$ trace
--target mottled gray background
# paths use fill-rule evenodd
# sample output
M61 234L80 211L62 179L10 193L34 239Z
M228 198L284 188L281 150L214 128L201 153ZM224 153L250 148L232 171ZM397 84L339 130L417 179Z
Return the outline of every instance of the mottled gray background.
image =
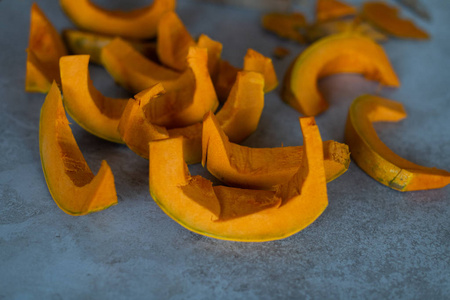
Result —
M0 299L234 299L267 299L272 298L295 299L450 299L450 187L432 191L400 193L377 183L353 164L343 176L328 184L329 206L316 222L301 232L284 240L264 243L240 243L216 240L189 232L166 216L151 199L148 190L148 162L122 146L103 141L85 132L76 123L71 126L80 147L92 169L97 172L102 159L109 161L115 176L119 204L105 211L81 217L66 216L54 203L48 191L41 168L38 149L38 121L44 95L24 93L25 64L31 0L0 0L0 6L0 216ZM402 82L401 89L381 89L381 95L403 102L409 117L398 123L377 123L376 128L382 140L396 153L416 163L450 170L450 76L449 1L424 1L434 17L431 22L423 22L408 12L403 15L416 19L417 23L431 33L432 39L426 42L392 39L384 46ZM261 12L188 0L179 0L177 11L193 35L205 33L224 44L223 57L240 67L247 48L253 48L269 56L275 46L286 46L293 53L283 60L273 60L280 79L295 56L302 50L303 46L283 40L263 31L259 24ZM323 138L342 141L348 106L359 93L375 93L379 86L356 75L340 75L321 80L320 87L331 105L329 110L316 118ZM299 114L281 101L278 89L266 96L266 104L258 130L244 142L247 146L261 147L301 144L301 135L297 119ZM108 96L129 95L118 87L102 68L93 66L90 71L95 85ZM60 9L57 1L36 1L59 31L73 26ZM127 2L135 8L149 1L116 1L112 3L95 2L120 9ZM190 169L197 174L206 174L199 165ZM311 21L311 7L302 5Z

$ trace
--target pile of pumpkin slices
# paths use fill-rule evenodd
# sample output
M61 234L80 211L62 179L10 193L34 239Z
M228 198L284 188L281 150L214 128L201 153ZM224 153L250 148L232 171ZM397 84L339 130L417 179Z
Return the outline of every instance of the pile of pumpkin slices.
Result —
M303 52L292 64L283 84L283 100L307 116L299 119L304 141L304 146L257 149L237 145L257 128L264 104L264 94L274 89L278 83L271 59L249 48L242 70L221 59L222 44L204 35L194 40L174 11L175 1L157 0L149 7L126 13L105 11L86 0L76 2L60 0L61 7L78 27L91 32L68 30L64 32L65 42L35 3L32 7L29 44L27 62L26 91L48 93L41 110L40 131L40 152L44 175L53 198L61 209L70 215L81 215L101 210L117 203L113 174L105 160L96 176L89 168L72 134L65 111L82 127L100 138L126 145L137 154L149 160L149 186L152 197L165 212L180 224L195 232L216 238L239 241L265 241L285 238L307 227L323 212L328 203L326 183L347 171L350 161L348 145L332 141L322 142L314 116L328 107L318 91L316 83L319 77L342 72L357 72L390 86L398 86L398 80L382 48L369 38L353 33L336 34L322 39ZM348 139L358 151L356 158L363 160L370 155L376 157L370 162L379 166L377 175L391 167L385 161L396 166L396 160L376 137L370 122L384 119L395 120L403 111L388 100L364 95L351 107L347 129ZM117 99L105 97L93 86L88 69L89 62L102 64L118 83L136 95L130 99ZM395 179L384 184L400 190L422 188L410 182L417 174L400 165ZM190 175L187 164L199 162L228 186L215 186L203 177ZM423 172L438 180L426 188L435 188L448 183L450 173L422 167ZM67 55L66 45L76 54ZM145 40L157 36L157 42ZM221 101L223 107L214 115Z

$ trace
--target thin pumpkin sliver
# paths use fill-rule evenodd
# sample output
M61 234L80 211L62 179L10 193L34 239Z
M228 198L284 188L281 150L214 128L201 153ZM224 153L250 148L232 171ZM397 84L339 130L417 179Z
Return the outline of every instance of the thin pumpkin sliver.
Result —
M394 36L401 38L424 39L429 39L429 34L415 25L412 21L400 18L399 13L399 9L380 1L374 1L370 2L363 3L362 17L386 32Z

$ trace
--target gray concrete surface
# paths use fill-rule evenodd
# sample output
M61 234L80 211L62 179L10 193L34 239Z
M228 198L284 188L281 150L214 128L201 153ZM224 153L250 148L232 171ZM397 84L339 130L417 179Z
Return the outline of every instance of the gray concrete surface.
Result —
M24 93L25 63L31 0L0 0L0 7L0 224L0 299L317 299L450 299L450 186L439 190L405 193L394 191L374 181L353 163L345 175L328 184L329 206L316 222L301 232L284 240L264 243L240 243L216 240L189 232L166 216L151 199L148 190L148 162L122 146L103 141L85 132L76 124L72 125L75 137L90 166L96 173L103 158L109 162L115 175L119 204L102 212L80 217L67 216L54 203L48 191L41 168L38 149L38 121L44 95ZM393 39L384 46L402 82L400 89L382 89L379 94L403 102L409 117L398 123L379 123L376 128L382 140L396 153L416 163L450 170L450 52L449 27L450 1L425 1L433 17L432 22L424 22L405 11L405 16L412 17L433 36L426 42ZM273 60L280 80L289 64L304 47L264 32L259 25L260 12L187 0L180 0L177 11L194 36L203 32L224 43L224 58L239 66L248 47L269 55L275 46L285 46L292 54L283 60ZM358 94L379 92L377 84L364 80L360 75L338 75L321 81L320 86L331 105L329 110L316 118L323 138L342 141L348 106ZM266 104L259 128L244 144L255 147L268 147L301 144L301 135L297 119L299 114L281 101L278 90L266 95ZM95 85L108 96L127 95L101 67L91 66L91 74ZM57 1L36 1L59 30L73 26L58 7ZM207 174L200 166L192 166L191 171L197 174ZM137 7L149 1L128 1ZM126 1L115 1L116 8L121 8Z

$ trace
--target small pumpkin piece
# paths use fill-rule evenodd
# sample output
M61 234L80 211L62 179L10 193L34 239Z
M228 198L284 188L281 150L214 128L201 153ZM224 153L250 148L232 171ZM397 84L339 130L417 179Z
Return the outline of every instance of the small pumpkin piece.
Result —
M272 61L270 58L263 55L252 49L249 48L244 58L244 64L243 71L254 71L263 74L265 83L264 90L265 93L270 92L278 86L278 80L273 65ZM219 100L223 101L227 98L236 79L237 74L241 69L235 67L223 60L219 64L219 70L218 74L215 78L214 84Z
M304 43L305 41L303 36L300 31L302 28L306 27L306 21L304 16L301 13L296 12L292 13L271 13L265 14L262 18L262 25L265 29L274 33L283 38L284 38L296 41L300 43Z
M101 64L101 52L102 48L111 42L114 38L112 36L76 30L70 29L65 29L62 34L63 39L70 53L78 55L90 55L90 63ZM127 40L135 49L146 57L156 61L158 57L156 53L156 42L148 42L136 40Z
M318 0L316 8L316 20L319 22L329 21L329 20L357 14L356 8L348 4L341 1L335 0Z
M69 115L82 127L87 131L97 136L106 140L118 143L123 143L117 129L123 111L127 103L127 99L112 98L103 96L94 86L90 78L88 69L89 59L89 55L71 55L69 56L63 56L60 61L61 78L64 104Z
M188 67L186 59L189 48L195 46L196 44L194 40L178 16L173 10L164 14L159 20L157 32L157 51L160 61L165 65L177 71L183 71Z
M148 39L156 36L158 21L164 13L175 10L176 0L154 0L152 4L148 6L130 11L110 11L102 8L96 5L90 0L80 0L76 1L68 0L60 0L61 7L68 17L81 29L97 33L136 39Z
M67 53L63 42L59 34L36 3L31 6L30 29L27 53L27 61L25 89L28 92L34 92L47 93L51 86L53 80L60 84L59 67L59 58Z
M289 55L290 54L290 50L286 48L278 46L274 48L273 53L274 57L276 57L278 59L282 59Z
M429 39L429 34L415 25L412 21L400 18L399 15L399 9L384 2L380 1L373 1L369 2L364 2L362 10L362 17L370 22L382 30L389 34L400 38L423 39Z
M269 148L251 148L243 146L230 142L227 136L222 129L216 117L211 114L207 114L204 119L203 124L202 151L202 165L207 167L208 171L217 178L228 185L236 187L256 189L275 189L277 185L287 181L296 173L302 162L303 146L291 147ZM323 142L324 163L327 182L331 181L343 174L348 168L350 161L350 153L347 145L332 141Z
M74 138L64 111L60 91L54 81L46 98L41 110L39 130L39 146L42 166L45 178L50 192L57 205L66 213L72 215L82 215L105 209L113 205L117 204L117 198L113 175L106 161L103 160L99 171L95 177L86 162Z
M149 102L165 93L164 87L160 83L143 91L134 96L134 98L129 99L117 127L121 140L123 140L131 150L141 156L148 156L148 142L152 140L164 139L169 137L167 130L163 127L152 124L146 120L146 117L143 109Z
M305 36L309 42L314 42L324 37L335 34L353 32L367 37L379 43L386 41L388 37L368 23L363 21L354 19L355 20L331 20L329 21L316 23L308 27L305 33Z
M219 104L212 81L209 74L207 62L208 56L205 48L190 47L187 59L189 66L188 74L193 78L189 81L195 83L183 86L175 90L169 91L159 97L154 98L148 103L144 109L148 119L151 123L169 128L184 127L201 121L205 113L209 111L215 111Z
M305 147L303 154L302 166L296 174L287 182L279 186L276 191L249 190L219 186L213 187L211 182L199 176L191 176L183 159L182 138L174 138L151 142L149 148L149 189L153 199L165 213L181 225L194 232L219 239L248 242L261 242L286 238L302 230L316 220L325 209L328 203L323 160L322 143L318 129L313 118L302 118L300 121L303 132Z
M292 63L285 76L282 92L282 99L291 106L304 115L311 116L317 115L323 112L328 108L328 104L323 98L318 89L317 84L317 79L330 75L340 73L360 73L364 74L366 78L379 81L383 84L388 86L397 87L400 85L399 81L382 47L377 44L372 40L359 34L353 33L343 33L329 36L322 39L311 45L296 58Z
M345 139L350 148L352 157L359 167L370 176L379 182L393 189L401 191L410 191L434 189L443 187L450 184L450 172L443 170L421 166L413 163L397 155L384 144L379 138L371 122L388 121L394 122L406 118L406 113L401 103L387 99L371 95L363 95L354 100L350 107L348 115L345 133Z
M188 83L193 77L189 75L189 71L181 73L160 65L155 62L150 60L144 56L129 43L120 38L116 38L111 42L102 48L101 55L102 64L113 78L122 86L131 92L136 93L153 86L158 83L162 83L166 91L173 90Z

